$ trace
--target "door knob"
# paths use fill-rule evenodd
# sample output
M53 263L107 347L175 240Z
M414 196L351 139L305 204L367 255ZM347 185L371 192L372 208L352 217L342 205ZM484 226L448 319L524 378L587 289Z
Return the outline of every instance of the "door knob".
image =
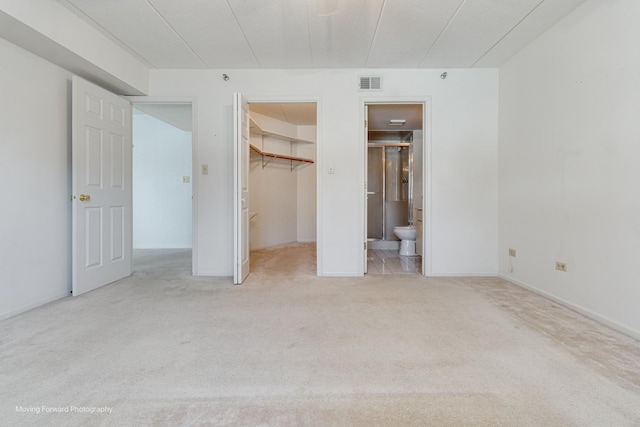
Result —
M90 195L80 194L79 199L79 200L84 202L85 201L90 201Z

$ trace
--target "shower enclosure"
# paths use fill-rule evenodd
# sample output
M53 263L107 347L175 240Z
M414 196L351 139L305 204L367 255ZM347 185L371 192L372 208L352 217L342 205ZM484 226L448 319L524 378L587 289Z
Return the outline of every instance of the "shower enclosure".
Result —
M368 144L367 214L367 240L394 241L398 240L393 231L395 226L405 226L412 223L413 167L412 132L370 132Z

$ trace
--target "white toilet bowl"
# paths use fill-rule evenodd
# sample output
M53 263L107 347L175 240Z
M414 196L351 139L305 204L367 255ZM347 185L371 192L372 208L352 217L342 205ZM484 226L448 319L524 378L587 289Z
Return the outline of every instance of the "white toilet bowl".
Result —
M398 226L394 228L394 234L401 239L401 242L399 255L404 256L416 256L416 226Z

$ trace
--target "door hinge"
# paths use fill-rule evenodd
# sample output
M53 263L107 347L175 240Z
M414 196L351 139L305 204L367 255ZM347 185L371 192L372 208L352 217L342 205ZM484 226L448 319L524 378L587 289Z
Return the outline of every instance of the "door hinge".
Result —
M365 129L367 128L368 124L366 118L364 121L364 125Z
M363 244L364 248L365 252L367 249L367 242L364 242L364 246Z

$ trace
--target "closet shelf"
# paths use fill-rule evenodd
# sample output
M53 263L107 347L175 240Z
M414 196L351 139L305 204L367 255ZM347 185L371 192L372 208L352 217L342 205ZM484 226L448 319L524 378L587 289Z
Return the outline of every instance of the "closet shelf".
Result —
M283 140L291 142L300 143L313 144L314 142L310 140L303 139L291 136L276 132L273 132L263 128L257 124L254 119L250 117L249 119L250 123L250 132L255 134L272 137Z
M284 155L267 152L263 151L256 147L252 144L250 144L250 149L258 154L264 158L265 157L272 159L279 159L298 162L304 163L308 163L313 164L314 162L313 160L304 158ZM266 167L266 163L262 165Z

